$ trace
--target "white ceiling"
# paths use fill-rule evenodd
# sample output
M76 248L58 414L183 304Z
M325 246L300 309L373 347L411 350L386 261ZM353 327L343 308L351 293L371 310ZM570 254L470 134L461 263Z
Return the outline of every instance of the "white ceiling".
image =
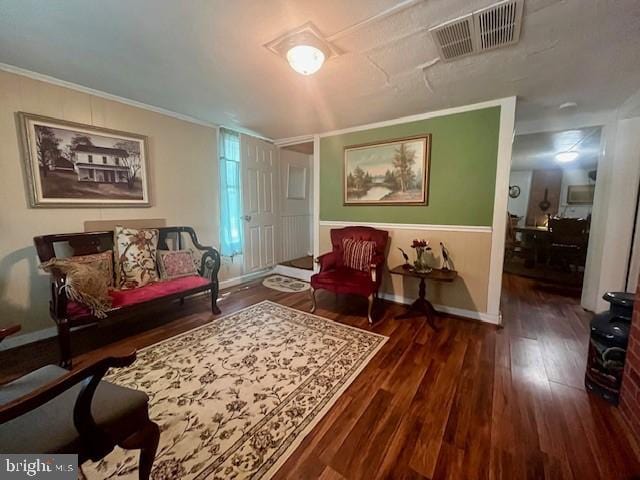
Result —
M593 169L597 167L600 150L601 127L592 127L556 132L546 132L522 135L517 135L514 140L512 155L512 170L529 170L559 168L576 168ZM555 155L567 151L574 151L579 153L578 157L573 162L560 163L556 160Z
M517 120L537 121L562 115L557 106L570 100L579 103L572 113L586 114L616 108L640 88L640 0L526 0L521 41L516 46L446 63L440 61L427 28L490 4L495 0L239 0L76 0L54 1L32 0L0 0L0 58L1 62L222 125L244 127L273 139L313 133L518 94ZM345 53L329 62L312 78L298 75L262 45L310 20Z

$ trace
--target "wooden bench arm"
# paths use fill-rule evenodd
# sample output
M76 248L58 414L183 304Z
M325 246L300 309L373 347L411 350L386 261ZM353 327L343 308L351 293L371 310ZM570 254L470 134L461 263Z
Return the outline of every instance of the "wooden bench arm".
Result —
M198 250L204 252L201 258L201 265L199 271L200 275L212 279L212 280L217 279L217 274L220 268L221 261L219 252L215 248L200 244L194 230L189 227L188 230L194 247Z
M50 274L51 282L51 289L50 312L52 313L54 320L66 318L67 314L67 308L68 300L65 289L66 279L66 275L55 269L53 269Z

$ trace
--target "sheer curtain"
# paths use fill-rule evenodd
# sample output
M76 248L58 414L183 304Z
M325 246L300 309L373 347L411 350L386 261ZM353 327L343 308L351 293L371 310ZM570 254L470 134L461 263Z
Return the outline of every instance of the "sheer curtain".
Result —
M221 241L221 255L232 257L242 253L243 247L243 226L241 222L242 211L240 177L240 137L238 133L220 128L220 197L221 219L220 231Z

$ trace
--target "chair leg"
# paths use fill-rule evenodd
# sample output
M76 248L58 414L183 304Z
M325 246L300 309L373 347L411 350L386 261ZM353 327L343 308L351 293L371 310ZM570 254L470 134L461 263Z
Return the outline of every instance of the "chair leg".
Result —
M160 433L159 426L150 420L138 431L119 444L119 446L125 449L140 449L139 472L139 480L149 480L159 441Z
M218 295L219 291L219 287L216 279L214 286L211 290L211 309L213 314L217 315L221 313L221 312L217 304Z
M72 367L71 340L70 327L67 319L62 319L57 323L58 335L58 339L60 351L61 358L59 364L61 367L69 369Z
M311 308L310 313L314 313L316 309L317 305L315 295L315 290L312 286L310 289L311 303Z
M372 313L374 301L374 295L372 294L368 296L368 310L367 315L369 324L372 325L373 323Z

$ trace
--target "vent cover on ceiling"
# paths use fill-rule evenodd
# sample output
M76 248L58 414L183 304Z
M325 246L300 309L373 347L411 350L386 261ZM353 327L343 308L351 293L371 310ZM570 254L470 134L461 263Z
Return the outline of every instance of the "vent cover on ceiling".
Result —
M443 59L451 59L467 55L474 52L473 43L473 33L472 15L465 16L467 17L460 18L434 28L430 30L436 41Z
M451 60L468 55L498 48L517 43L520 35L523 6L524 0L505 0L491 6L437 26L430 29L436 45L443 60Z

